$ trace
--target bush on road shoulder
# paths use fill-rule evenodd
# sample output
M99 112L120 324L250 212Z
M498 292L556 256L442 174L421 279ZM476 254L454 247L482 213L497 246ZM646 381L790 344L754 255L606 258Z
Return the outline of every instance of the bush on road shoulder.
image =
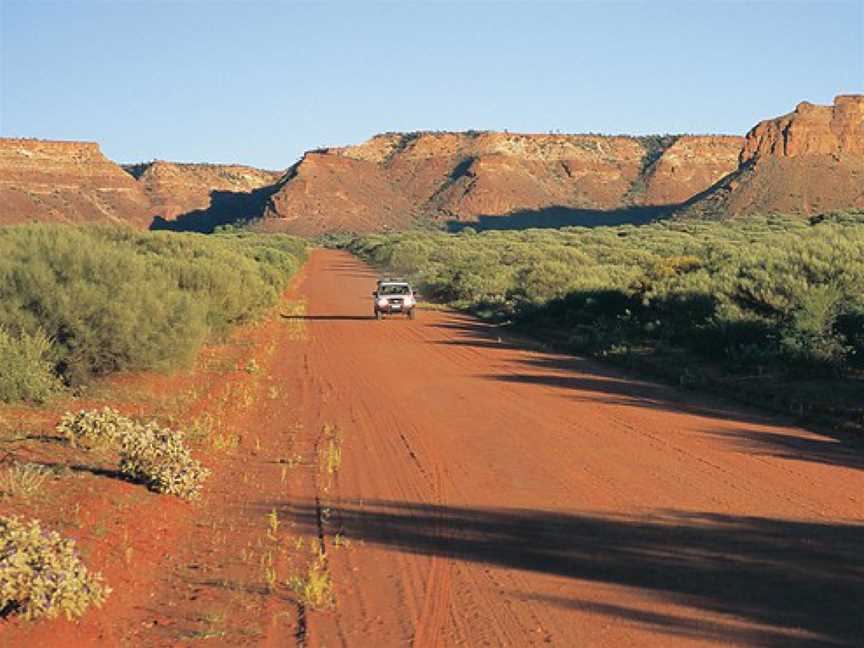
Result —
M54 618L62 614L69 619L82 616L91 605L101 606L111 590L104 583L100 574L89 572L78 556L73 540L63 538L54 531L43 531L38 520L26 522L16 516L0 517L0 616L20 615L27 619Z

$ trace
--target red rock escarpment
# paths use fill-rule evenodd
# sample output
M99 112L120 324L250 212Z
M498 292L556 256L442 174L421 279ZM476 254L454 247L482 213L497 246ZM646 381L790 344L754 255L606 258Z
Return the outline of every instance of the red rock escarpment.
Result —
M792 113L760 122L748 133L741 153L739 169L725 179L709 193L685 210L684 214L712 217L727 217L755 213L792 213L809 214L821 211L864 207L864 95L843 95L836 97L832 106L820 106L805 102L799 104Z
M96 143L2 138L0 142L0 221L2 225L35 221L88 222L111 222L146 227L152 219L152 209L148 198L133 178L120 167L106 158Z
M483 217L509 217L522 213L539 213L552 209L581 210L601 223L605 213L633 208L675 205L706 189L736 168L743 138L722 136L638 137L586 135L534 135L482 132L462 133L383 134L357 146L329 149L309 153L285 176L264 211L266 228L308 235L340 230L366 231L403 227L415 220L471 222Z
M839 158L864 156L864 95L842 95L836 97L832 106L821 106L806 102L800 103L792 113L777 118L761 121L747 134L741 156L741 162L746 163L764 158L784 159L824 155Z
M647 184L642 200L642 204L651 205L668 205L682 203L710 187L736 168L742 145L742 138L737 136L700 136L686 135L678 138L667 148L657 160L647 179Z
M408 196L392 184L381 166L373 162L344 156L312 152L305 155L302 161L289 171L277 192L272 195L264 211L263 227L267 230L284 231L304 235L314 235L331 231L372 231L389 227L400 228L409 226L416 211Z
M150 163L126 166L127 170L134 175L154 206L156 213L167 221L187 213L210 208L217 194L248 194L259 188L274 184L284 172L263 170L243 165L194 164L155 161Z

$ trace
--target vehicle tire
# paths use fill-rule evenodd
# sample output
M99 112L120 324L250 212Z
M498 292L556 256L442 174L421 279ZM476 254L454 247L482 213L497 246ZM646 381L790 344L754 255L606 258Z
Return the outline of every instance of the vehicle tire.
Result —
M383 317L383 315L381 311L376 310L375 312L375 316L376 320L381 320Z
M410 320L414 320L415 318L415 312L414 308L413 308L408 311L408 317Z

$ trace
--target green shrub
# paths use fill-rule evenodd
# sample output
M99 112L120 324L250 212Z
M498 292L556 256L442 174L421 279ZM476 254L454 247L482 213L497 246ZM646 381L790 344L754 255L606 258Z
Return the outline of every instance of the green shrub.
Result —
M29 620L43 618L54 618L61 614L70 619L82 616L91 604L100 607L111 590L103 582L100 574L91 574L81 562L77 554L74 541L62 538L55 532L44 532L36 519L26 523L16 516L0 517L0 616L18 614Z
M9 402L21 400L28 400L36 402L44 402L62 386L53 370L51 342L42 331L36 330L34 334L22 333L18 336L13 336L0 326L0 401Z
M850 365L858 367L864 366L864 307L860 310L848 310L837 317L837 330L850 347L848 358Z
M836 368L842 365L847 355L853 349L846 345L844 336L838 332L836 326L843 298L842 290L832 285L815 286L800 297L782 334L781 344L784 351L789 357L806 365Z
M0 326L23 335L35 336L41 331L49 337L56 369L68 384L80 384L93 376L121 370L166 369L191 359L207 337L224 334L233 326L257 318L274 303L306 255L304 243L290 237L241 234L210 236L161 232L142 232L126 228L98 226L29 225L0 228Z

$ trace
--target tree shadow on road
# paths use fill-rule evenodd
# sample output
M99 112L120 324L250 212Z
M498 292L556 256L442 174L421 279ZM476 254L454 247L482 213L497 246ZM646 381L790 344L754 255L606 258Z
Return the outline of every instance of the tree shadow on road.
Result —
M784 416L768 415L746 407L729 404L723 399L633 377L627 372L604 368L589 360L549 355L521 360L525 373L496 374L486 377L506 382L550 386L575 392L571 397L578 400L628 406L644 407L664 411L685 413L739 423L735 430L716 430L713 434L738 451L864 470L864 439L842 430L820 428L818 432L800 429L800 423Z
M753 408L731 403L721 397L700 393L645 379L635 372L607 365L588 358L541 351L515 355L509 365L509 370L479 376L487 380L555 388L566 392L568 398L579 401L683 413L739 423L739 427L732 431L717 431L715 435L739 451L864 470L864 439L842 430L824 429L797 434L782 427L800 427L800 423L791 418L763 413ZM524 343L508 335L502 340L499 328L492 325L463 318L456 321L437 325L457 335L441 344L493 349L529 350L540 345L530 341Z
M730 621L709 621L575 599L545 599L548 604L592 610L616 619L673 635L754 646L859 646L864 633L864 525L804 522L782 519L671 511L649 516L608 516L513 509L472 509L387 501L367 502L332 508L331 515L346 537L410 553L434 556L638 589L655 600L717 615L732 615ZM282 505L267 502L264 509L274 506L311 535L318 532L316 505Z
M549 351L547 346L530 339L523 340L505 331L503 339L499 327L465 317L453 322L435 325L455 333L456 337L441 343L450 345L531 352L513 356L509 371L480 376L489 380L544 386L585 393L584 399L596 402L644 407L672 411L681 411L704 416L766 424L777 419L738 407L733 408L719 398L681 390L669 385L645 379L635 373L588 358ZM572 398L583 398L574 394Z
M864 440L850 434L845 434L839 431L833 432L831 436L798 436L755 429L742 428L733 431L719 430L715 432L717 436L727 441L741 451L784 459L801 460L834 466L864 470Z

